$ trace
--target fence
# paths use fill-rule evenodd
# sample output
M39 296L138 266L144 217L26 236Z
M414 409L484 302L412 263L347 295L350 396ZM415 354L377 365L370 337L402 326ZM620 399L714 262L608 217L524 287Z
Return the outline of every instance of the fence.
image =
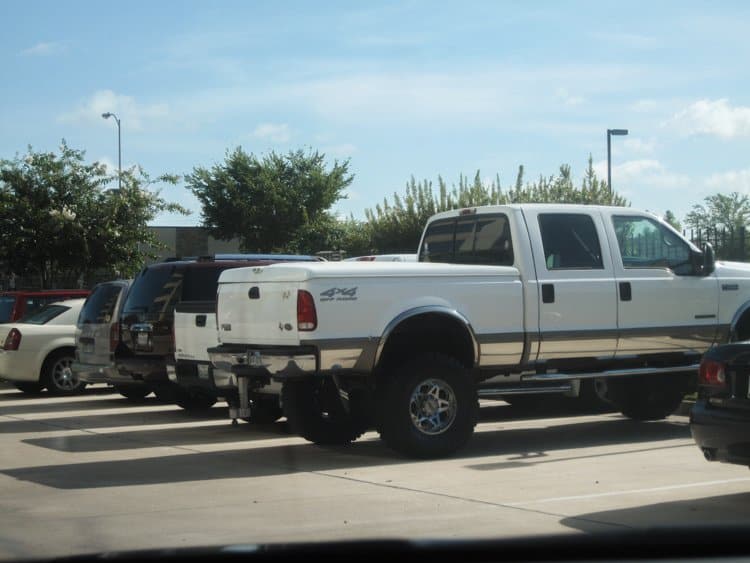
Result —
M695 229L683 230L683 235L699 247L704 243L708 242L713 246L717 259L737 261L750 261L750 245L747 239L748 234L745 226L734 229L721 228L693 230Z

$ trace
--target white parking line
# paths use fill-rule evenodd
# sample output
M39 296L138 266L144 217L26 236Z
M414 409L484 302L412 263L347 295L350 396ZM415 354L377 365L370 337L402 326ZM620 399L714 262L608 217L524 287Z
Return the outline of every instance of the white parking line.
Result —
M635 489L592 494L557 497L508 503L502 503L508 506L515 506L573 500L581 500L624 495L650 493L657 492L710 486L741 482L746 482L750 481L750 477L739 478L723 480L707 481L700 482L641 489Z

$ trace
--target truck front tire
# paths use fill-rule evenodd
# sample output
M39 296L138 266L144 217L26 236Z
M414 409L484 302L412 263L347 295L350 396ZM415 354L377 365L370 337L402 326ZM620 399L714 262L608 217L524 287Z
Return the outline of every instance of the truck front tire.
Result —
M314 443L321 445L338 445L347 444L355 440L368 429L367 421L356 412L347 412L340 400L335 383L329 378L315 379L310 378L285 382L282 389L283 411L293 432Z
M385 382L378 404L380 435L387 445L398 452L408 456L422 458L434 458L450 455L466 444L473 432L478 416L478 400L475 386L467 370L454 358L440 354L427 354L410 360L398 367Z
M624 416L635 420L660 420L675 412L680 405L687 389L688 381L688 376L678 375L649 375L645 376L622 378L612 378L607 381L607 397Z

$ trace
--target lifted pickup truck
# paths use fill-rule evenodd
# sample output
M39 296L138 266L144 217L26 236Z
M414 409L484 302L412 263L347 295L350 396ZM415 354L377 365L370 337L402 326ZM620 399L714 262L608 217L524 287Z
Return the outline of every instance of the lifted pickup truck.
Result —
M535 391L564 392L586 379L595 380L602 392L624 415L637 420L660 419L675 411L697 370L701 354L715 343L750 337L750 265L715 261L710 245L701 251L656 216L626 208L538 204L481 207L437 214L428 221L419 248L419 263L381 263L283 264L225 271L219 281L217 320L221 345L208 351L214 366L237 375L241 384L258 389L273 380L283 382L282 404L294 431L315 443L340 443L353 440L373 425L390 447L409 456L430 457L451 454L469 441L478 416L478 397L510 396Z

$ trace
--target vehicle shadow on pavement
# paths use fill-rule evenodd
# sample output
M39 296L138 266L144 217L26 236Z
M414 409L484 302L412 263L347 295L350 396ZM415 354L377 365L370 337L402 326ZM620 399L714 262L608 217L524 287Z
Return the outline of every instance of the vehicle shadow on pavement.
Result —
M0 415L13 415L55 413L87 409L128 408L142 406L164 406L154 397L148 397L140 401L131 401L119 395L109 393L110 397L93 401L91 399L81 398L62 400L42 403L38 402L26 402L10 405L0 400Z
M146 411L139 410L127 411L127 405L123 405L125 410L121 412L105 413L94 415L79 415L71 412L70 416L54 416L29 420L14 420L0 421L0 434L15 433L32 433L70 429L75 430L94 430L98 428L107 428L197 422L208 420L228 419L228 407L214 407L205 411L197 412L189 412L174 405L152 402L154 408ZM0 408L0 416L6 415ZM35 411L27 414L36 414Z
M587 513L564 518L559 522L565 526L586 532L596 532L600 527L595 525L607 524L638 529L663 527L672 522L679 522L681 526L691 526L698 529L714 526L718 527L736 524L747 525L750 521L750 492L716 496L709 496L688 500L667 502L644 505L630 508ZM710 489L706 488L706 492L710 494Z
M403 458L396 455L371 433L366 438L349 446L323 448L310 444L281 444L230 450L188 453L130 460L101 461L8 469L0 472L14 478L61 489L83 489L105 487L282 475L303 472L320 472L408 463L431 463ZM529 454L545 456L547 452L589 446L624 443L630 444L689 437L688 426L667 421L655 423L640 424L620 419L568 424L553 427L491 430L477 433L468 447L460 452L459 458L480 458L486 456L508 455L517 456L519 460L528 459ZM95 435L91 435L91 440L101 440ZM482 469L475 463L469 467Z
M78 453L87 452L98 452L171 446L175 447L196 444L209 444L276 439L282 436L289 436L290 432L285 422L259 425L243 424L233 427L227 418L226 425L196 426L108 433L81 434L55 437L26 439L22 443L64 452Z

